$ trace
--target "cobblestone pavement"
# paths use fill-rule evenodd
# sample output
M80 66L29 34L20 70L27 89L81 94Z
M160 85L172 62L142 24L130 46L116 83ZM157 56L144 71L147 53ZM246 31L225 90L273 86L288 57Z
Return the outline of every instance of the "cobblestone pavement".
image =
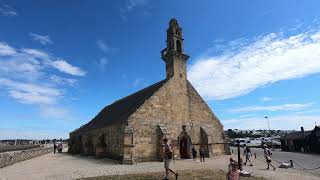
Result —
M159 162L149 162L139 163L132 165L122 165L115 161L107 159L96 159L92 157L88 157L77 155L70 155L66 153L56 154L51 153L36 158L25 161L0 169L0 180L15 179L19 180L22 179L26 180L51 179L72 179L84 177L91 177L105 175L128 174L151 172L164 172L163 163ZM254 167L246 166L243 168L252 172L252 175L265 177L269 179L288 179L292 180L297 179L301 180L305 179L310 180L319 180L320 176L318 175L294 169L278 169L275 171L266 170L265 162L257 159L258 160L253 160ZM195 161L191 160L177 160L172 165L173 167L181 170L194 169L218 169L227 170L228 160L230 156L218 156L208 159L203 163L199 162L199 160Z

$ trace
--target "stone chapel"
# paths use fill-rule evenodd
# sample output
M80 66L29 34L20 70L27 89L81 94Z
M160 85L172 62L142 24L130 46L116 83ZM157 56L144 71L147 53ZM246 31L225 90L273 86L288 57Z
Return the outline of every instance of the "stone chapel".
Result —
M117 101L103 108L91 121L70 133L69 148L69 153L92 155L111 158L120 160L125 164L131 164L135 161L155 161L163 159L163 139L167 138L178 158L191 158L191 149L194 145L197 151L201 145L205 148L208 156L223 154L229 151L224 133L223 126L210 108L187 79L187 74L186 67L189 57L184 51L182 28L180 28L176 19L171 19L167 31L166 48L161 51L161 57L164 61L166 66L166 77L165 79Z

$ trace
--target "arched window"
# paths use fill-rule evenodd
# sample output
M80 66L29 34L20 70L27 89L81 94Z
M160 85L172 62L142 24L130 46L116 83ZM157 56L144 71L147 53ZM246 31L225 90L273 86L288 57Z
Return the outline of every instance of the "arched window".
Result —
M182 50L181 43L178 39L176 42L177 51L178 53L182 53Z

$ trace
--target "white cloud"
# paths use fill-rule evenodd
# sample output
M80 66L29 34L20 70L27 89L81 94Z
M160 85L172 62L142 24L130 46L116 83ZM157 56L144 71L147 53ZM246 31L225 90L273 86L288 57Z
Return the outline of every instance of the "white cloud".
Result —
M53 44L52 40L51 40L49 35L41 35L33 33L28 34L32 37L32 39L42 44L42 45Z
M208 99L227 99L247 94L257 88L283 80L292 79L301 77L320 72L320 31L309 31L284 38L282 33L277 34L273 33L257 38L254 42L248 43L244 40L233 43L232 47L232 51L224 51L221 55L200 57L189 67L188 72L189 78L201 95Z
M280 105L266 106L253 106L241 107L229 109L228 112L238 113L247 112L265 111L295 111L307 108L312 106L314 104L312 103L307 103L303 104L284 104Z
M98 40L97 43L98 46L100 50L107 54L111 54L116 53L120 50L117 48L112 47L107 44L102 40ZM109 58L105 57L101 57L96 63L98 67L102 70L104 70L106 66L109 62Z
M146 84L143 78L137 78L133 81L132 85L135 87L141 86Z
M265 102L271 101L273 98L267 97L262 97L264 98L260 98L260 101Z
M122 20L126 21L127 19L128 14L136 9L141 8L143 8L143 13L141 14L149 16L151 14L150 10L151 8L150 4L150 0L126 0L125 2L125 6L121 8L120 9L120 16L122 19Z
M100 50L101 50L106 53L114 53L118 52L119 49L117 48L112 47L104 42L103 40L98 40L97 43L98 46Z
M35 58L38 58L44 60L50 60L50 56L45 52L37 49L21 49L21 53L22 52L31 56Z
M320 116L312 115L305 115L293 114L291 115L273 116L268 118L270 125L270 129L282 129L293 130L291 129L299 130L302 125L306 130L310 130L314 128L315 124L315 121L318 125L320 122ZM253 117L251 118L240 118L228 119L222 120L225 129L268 129L268 125L266 119L263 117Z
M57 89L43 85L27 83L23 83L3 78L1 78L0 81L0 88L1 86L7 89L11 97L17 100L22 103L29 104L55 104L57 101L62 95L61 90Z
M62 72L73 75L78 76L82 76L86 75L86 72L75 66L73 66L67 62L61 59L59 60L53 61L52 65L57 69Z
M59 59L48 53L42 50L36 49L24 48L20 49L9 46L6 42L0 42L0 90L13 99L21 103L34 105L40 109L39 113L42 118L50 117L54 119L70 119L68 115L68 110L60 107L60 99L66 95L65 85L72 86L77 82L77 79L64 77L63 75L56 75L57 71L51 71L54 70L58 70L67 74L78 76L82 76L86 74L86 72L78 67L73 66L64 60ZM57 114L54 116L54 111Z
M83 76L87 73L80 68L72 65L67 62L67 61L54 57L43 51L38 49L22 48L24 49L17 50L14 48L3 42L0 42L0 75L4 73L8 75L9 74L19 76L22 72L24 76L25 75L33 75L25 77L38 77L38 76L44 68L52 67L62 72L73 75L78 76Z
M8 57L1 57L0 55L0 76L3 77L7 77L11 79L22 79L35 80L42 76L43 72L42 71L43 67L39 61L27 55L18 53L20 54Z
M44 106L40 108L40 115L42 118L49 119L66 120L71 120L72 118L71 114L70 116L70 111L66 108L59 107L53 106Z
M10 46L7 44L3 42L0 42L0 56L8 56L15 55L16 53L15 49Z
M35 128L31 129L27 128L0 128L0 139L19 139L23 138L26 139L33 139L37 140L48 139L68 138L68 131L64 130L60 131L58 127L54 130L49 128L50 129L40 128Z
M4 5L0 5L0 15L7 16L17 16L18 14L13 8L6 4L2 4Z
M78 81L75 79L70 78L66 78L59 76L56 75L52 75L48 78L57 84L64 85L69 85L71 86L76 85L74 84Z
M100 58L97 62L97 66L102 70L104 70L106 66L109 62L109 59L105 57Z
M67 61L60 59L59 59L52 57L45 52L42 51L37 49L22 49L21 51L26 54L30 55L31 57L36 58L43 60L43 62L42 63L47 66L51 66L60 71L71 75L78 76L82 76L86 75L86 72L80 68L72 65L67 62Z

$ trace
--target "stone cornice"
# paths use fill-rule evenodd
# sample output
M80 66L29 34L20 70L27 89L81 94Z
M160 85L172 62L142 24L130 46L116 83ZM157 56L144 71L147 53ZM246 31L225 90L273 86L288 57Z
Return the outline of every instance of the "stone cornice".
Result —
M169 51L169 52L164 49L165 50L161 51L162 56L160 57L165 61L171 57L176 58L182 59L182 60L186 61L188 60L190 56L186 54L180 53L179 53L176 51Z

